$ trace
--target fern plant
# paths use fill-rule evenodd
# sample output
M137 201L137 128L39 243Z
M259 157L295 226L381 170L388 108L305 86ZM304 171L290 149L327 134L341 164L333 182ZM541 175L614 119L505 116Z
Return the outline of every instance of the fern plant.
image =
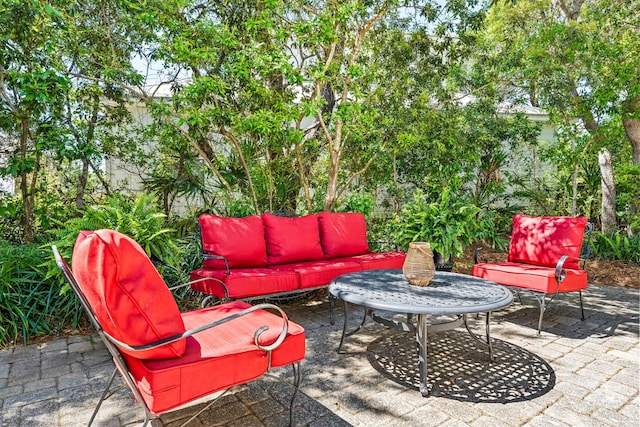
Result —
M117 194L109 196L105 204L90 207L84 211L82 217L67 220L56 233L58 239L54 242L63 255L69 256L79 232L85 230L94 230L106 228L118 231L132 238L143 248L148 256L170 266L177 267L179 264L181 249L174 236L174 231L165 225L165 216L156 209L153 196L144 194L133 199Z
M138 243L152 260L156 261L158 271L164 276L166 272L180 276L182 247L179 242L174 236L174 231L166 226L164 220L165 216L157 210L152 196L144 194L132 199L122 195L116 194L108 197L105 204L90 207L84 211L82 217L70 219L60 225L59 229L52 231L57 239L42 247L48 250L49 255L42 265L48 280L57 282L60 294L72 293L70 287L65 281L58 269L50 249L50 245L56 245L61 254L65 259L70 260L75 242L80 231L108 228L118 231L130 237Z
M400 215L396 216L392 223L392 231L394 238L405 250L411 241L422 241L429 242L433 250L442 256L445 262L455 256L461 256L467 246L482 237L482 228L476 218L480 212L480 208L452 195L449 189L445 189L438 194L436 200L430 201L420 189L416 191L412 202L405 204Z

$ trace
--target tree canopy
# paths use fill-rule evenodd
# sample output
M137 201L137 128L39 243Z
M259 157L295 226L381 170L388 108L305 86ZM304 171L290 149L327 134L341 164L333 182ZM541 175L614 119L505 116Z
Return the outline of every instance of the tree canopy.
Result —
M8 148L0 174L17 178L19 202L5 197L0 208L20 219L24 241L33 241L35 231L58 217L79 215L93 199L122 190L104 174L102 163L112 159L138 169L143 188L157 195L157 203L170 216L179 197L197 199L198 209L237 215L285 209L301 212L345 209L354 195L375 196L389 213L398 212L416 188L435 201L444 190L485 210L533 210L545 214L586 214L608 227L638 223L638 164L640 160L640 56L638 0L528 1L342 1L272 0L262 1L142 0L92 1L0 0L0 94L0 127ZM558 128L558 141L538 142L539 127L523 113L525 107L543 109ZM539 182L522 156L539 156L552 167L551 175ZM149 113L149 121L136 121L131 111L142 108ZM505 115L505 104L517 112ZM551 204L541 200L559 194Z

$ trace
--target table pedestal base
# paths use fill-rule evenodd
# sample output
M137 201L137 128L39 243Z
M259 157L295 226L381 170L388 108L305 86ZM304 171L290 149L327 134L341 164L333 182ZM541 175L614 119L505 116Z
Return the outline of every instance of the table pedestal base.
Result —
M406 332L415 332L418 346L418 351L420 378L420 391L423 397L429 397L429 391L427 377L428 333L434 333L441 332L453 329L463 324L468 332L474 339L487 345L489 350L489 357L491 362L495 361L490 333L490 322L491 312L486 312L485 325L485 338L474 333L469 327L467 314L457 316L453 321L430 324L429 319L430 315L424 314L418 314L417 319L417 327L413 325L413 314L407 314L407 322L400 322L382 317L375 314L373 310L365 308L363 319L358 327L351 332L347 332L347 328L348 310L347 303L343 300L344 318L343 330L340 343L337 349L338 353L342 353L342 346L346 337L354 334L360 330L365 323L368 315L376 322L392 328L400 329Z

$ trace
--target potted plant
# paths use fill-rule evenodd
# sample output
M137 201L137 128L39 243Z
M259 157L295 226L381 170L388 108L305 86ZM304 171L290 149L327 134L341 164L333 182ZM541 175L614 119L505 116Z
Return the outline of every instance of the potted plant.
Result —
M451 271L453 265L450 258L463 255L465 248L480 237L482 229L476 218L481 209L466 201L451 194L450 189L444 188L431 202L422 190L418 189L414 194L413 201L405 204L400 215L393 218L392 227L394 238L403 248L407 248L409 243L415 241L429 242L434 253L434 260L437 270Z

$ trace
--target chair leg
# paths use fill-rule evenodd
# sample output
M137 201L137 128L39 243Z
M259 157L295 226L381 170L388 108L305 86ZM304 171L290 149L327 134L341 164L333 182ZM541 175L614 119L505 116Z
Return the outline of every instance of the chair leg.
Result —
M87 427L91 426L103 402L108 396L109 391L114 380L118 372L117 366L116 367L107 383L107 384L99 401L87 425Z
M584 322L585 318L583 304L582 293L580 289L579 291L579 297L581 313L581 320L583 320Z
M291 400L289 413L290 417L289 427L293 427L294 423L294 405L295 399L299 390L300 385L301 381L301 369L300 362L296 362L292 365L294 373L294 384L295 388Z
M330 310L330 324L333 325L335 324L334 315L334 310L335 300L333 296L327 290L329 306Z
M207 296L202 299L201 304L201 308L206 308L209 303L214 297L210 295Z
M545 295L541 295L543 296L535 296L539 303L540 311L538 326L538 335L542 334L541 333L541 329L543 317L544 313L546 309L546 305Z

